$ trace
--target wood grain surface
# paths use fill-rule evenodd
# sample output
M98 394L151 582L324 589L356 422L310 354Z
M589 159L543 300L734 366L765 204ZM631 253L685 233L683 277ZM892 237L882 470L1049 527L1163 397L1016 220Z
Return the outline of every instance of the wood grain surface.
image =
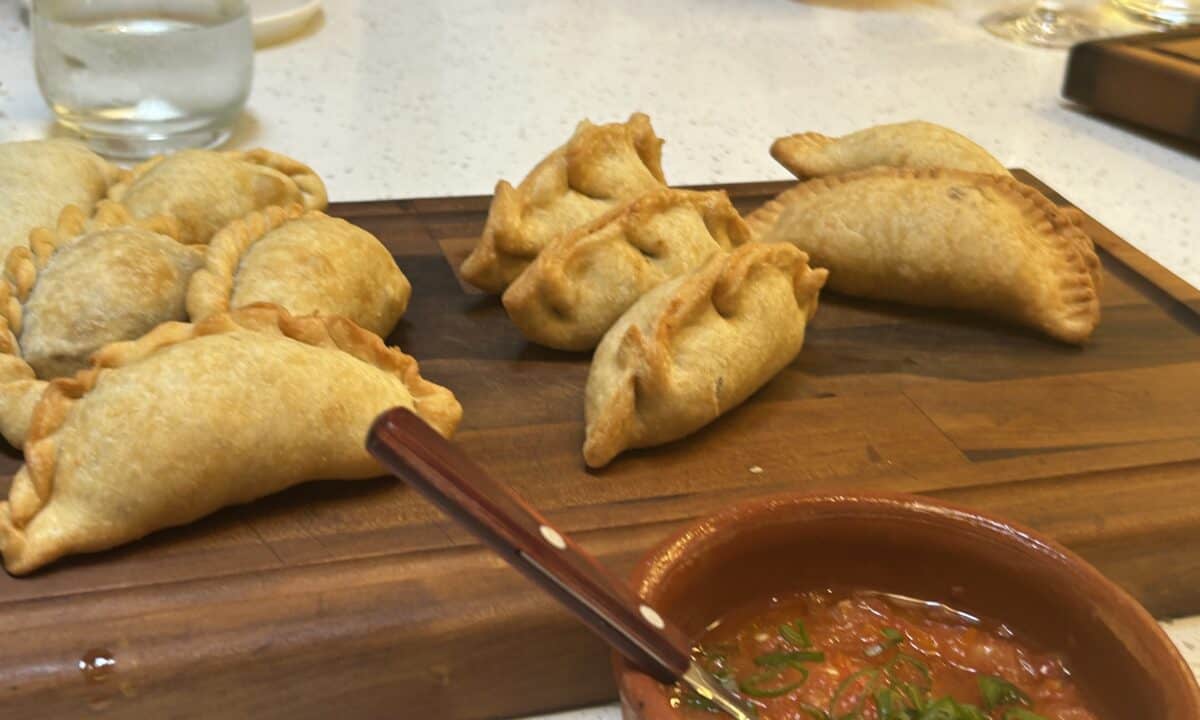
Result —
M1105 268L1102 323L1088 346L1077 348L968 316L853 300L825 292L801 356L749 402L692 437L657 449L627 453L599 472L584 469L582 399L588 357L528 345L507 319L497 299L466 288L454 271L482 226L488 197L335 204L331 211L372 231L392 250L415 287L410 309L391 341L421 360L423 375L454 389L466 410L458 441L473 456L619 573L683 523L744 498L773 492L856 488L919 492L984 508L1037 527L1076 549L1162 617L1200 612L1200 293L1089 219ZM0 574L0 717L289 718L467 718L508 716L594 703L615 697L605 648L588 631L397 480L314 482L103 554L71 559L19 580ZM770 182L729 188L739 208L747 212L786 185ZM20 459L10 450L0 470L10 476Z

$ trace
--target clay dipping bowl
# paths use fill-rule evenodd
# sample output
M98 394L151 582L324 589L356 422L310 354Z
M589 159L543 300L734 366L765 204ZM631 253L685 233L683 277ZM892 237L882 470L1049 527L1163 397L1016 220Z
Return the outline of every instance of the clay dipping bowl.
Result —
M914 496L846 494L785 496L759 500L730 509L686 529L650 554L633 573L633 586L648 603L696 639L710 623L734 609L765 600L775 594L840 586L885 591L937 602L1003 623L1042 649L1061 653L1088 701L1102 720L1195 720L1200 717L1200 689L1182 657L1151 616L1135 600L1075 554L1030 530L966 509ZM668 689L616 656L614 664L625 720L676 720L682 714L669 706Z

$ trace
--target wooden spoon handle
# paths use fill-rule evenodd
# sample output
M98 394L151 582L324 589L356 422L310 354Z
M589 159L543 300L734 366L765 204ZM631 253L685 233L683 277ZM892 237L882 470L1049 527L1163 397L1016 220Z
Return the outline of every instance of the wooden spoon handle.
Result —
M507 486L496 481L456 447L406 408L393 408L375 420L367 438L367 449L387 468L468 529L518 570L539 585L627 658L664 683L676 681L688 670L690 644L684 635L638 599L624 582L613 576L567 536L554 528Z

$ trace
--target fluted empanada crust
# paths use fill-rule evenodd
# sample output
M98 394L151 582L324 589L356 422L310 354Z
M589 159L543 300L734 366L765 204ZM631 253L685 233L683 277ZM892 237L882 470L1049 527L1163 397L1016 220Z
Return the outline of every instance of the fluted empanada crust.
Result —
M37 379L32 368L19 357L14 338L10 332L5 331L0 342L0 433L15 448L19 449L23 448L34 408L49 383L45 381Z
M802 183L780 195L746 218L757 241L792 243L809 254L815 263L830 270L830 289L847 294L919 305L974 310L1034 327L1071 344L1086 341L1099 321L1100 266L1091 240L1070 215L1061 211L1035 190L1007 177L947 170L875 169Z
M61 139L0 143L0 258L6 257L12 248L26 244L29 234L36 227L53 226L62 210L68 205L76 205L89 214L95 202L104 197L110 185L118 180L121 171L78 142Z
M203 249L186 245L154 230L170 231L170 223L160 226L158 218L135 224L122 207L104 200L91 220L75 205L64 210L56 229L39 228L30 235L29 246L15 248L6 259L4 277L0 284L0 321L15 334L21 357L44 379L70 375L87 366L90 353L109 343L137 338L165 321L186 319L185 297L190 276L203 263Z
M96 354L94 368L52 382L36 407L25 449L26 462L14 478L7 503L0 503L0 549L9 573L24 574L65 555L96 551L123 544L158 529L187 523L225 506L244 503L309 479L351 479L375 476L382 471L363 446L369 425L382 410L398 405L412 409L445 436L451 435L462 413L452 393L421 378L416 361L343 317L292 317L280 308L263 305L216 316L198 324L166 323L138 340L108 346Z
M697 268L714 253L725 251L749 241L749 229L723 192L698 192L663 188L646 194L553 241L504 293L503 302L511 319L528 339L547 346L567 350L593 349L611 325L643 294L664 281Z
M311 168L291 158L262 149L247 151L220 152L205 150L186 150L167 156L156 157L134 168L130 179L112 186L108 197L125 205L135 219L164 213L178 218L180 225L177 235L183 243L207 243L212 236L229 222L266 207L300 203L307 209L323 209L328 205L325 185Z
M960 134L949 129L929 122L913 121L875 126L836 138L810 132L783 137L776 140L771 147L772 156L800 179L840 174L878 166L917 168L948 168L988 174L1009 175L1007 169L984 149Z
M481 240L460 267L462 278L488 292L501 293L553 238L597 218L619 203L665 185L661 164L661 140L655 135L648 116L635 112L627 122L596 125L583 120L567 143L542 160L516 188L504 180L498 182Z
M411 285L385 247L370 232L318 211L305 212L300 205L284 208L274 207L237 220L215 235L209 245L204 267L194 275L188 292L187 309L193 322L230 309L263 302L282 306L294 315L318 314L343 316L380 336L387 336L403 314L411 294Z
M694 432L749 397L795 358L802 346L807 322L816 309L818 293L826 278L826 270L809 268L805 254L786 244L747 243L728 254L717 254L694 272L669 281L650 291L629 309L608 332L595 352L586 387L586 438L583 450L587 465L600 468L625 449L663 444Z

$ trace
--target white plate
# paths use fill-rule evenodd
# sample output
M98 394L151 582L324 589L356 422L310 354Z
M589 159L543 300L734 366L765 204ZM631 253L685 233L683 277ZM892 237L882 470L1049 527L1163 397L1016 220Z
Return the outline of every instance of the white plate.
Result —
M321 0L249 0L252 17L255 42L261 45L271 44L296 33L321 10ZM21 0L28 11L33 0Z
M256 44L263 45L273 43L286 38L300 31L321 9L321 0L249 0L253 21L253 27Z

